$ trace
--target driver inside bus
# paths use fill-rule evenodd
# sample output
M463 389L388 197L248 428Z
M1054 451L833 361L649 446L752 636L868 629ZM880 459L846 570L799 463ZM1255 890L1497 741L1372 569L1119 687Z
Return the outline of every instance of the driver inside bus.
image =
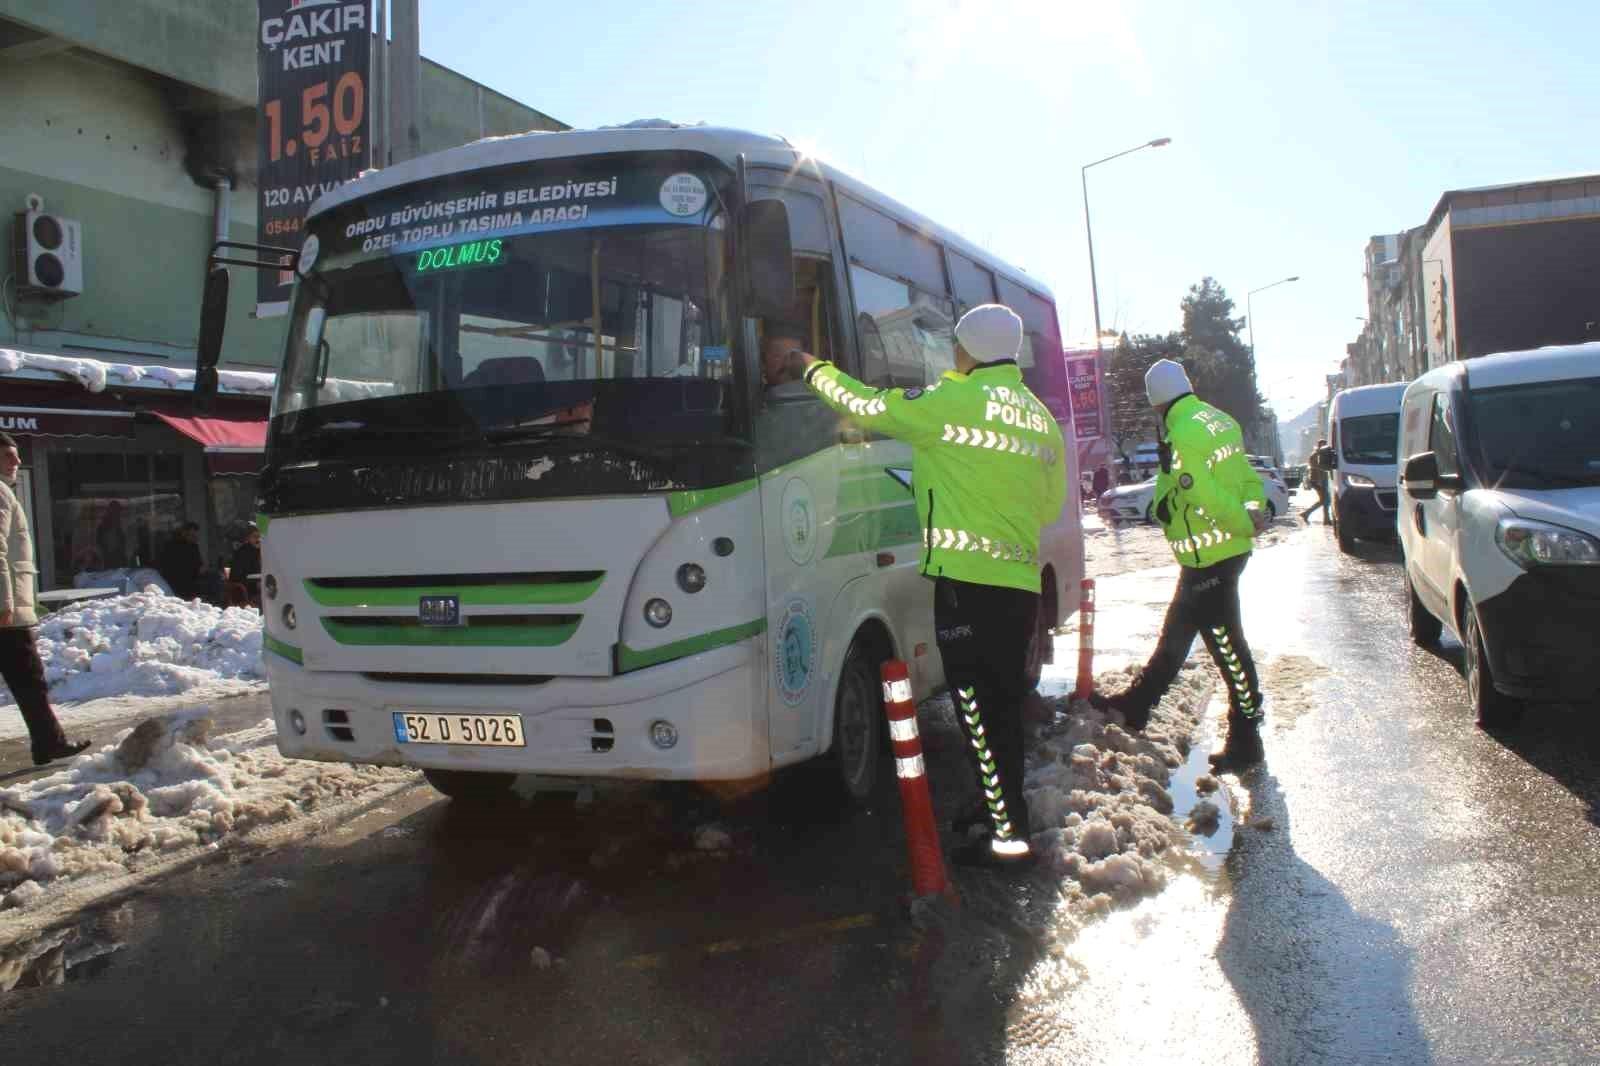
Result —
M807 350L806 330L793 321L774 321L766 324L761 345L761 356L763 383L768 401L810 397L810 392L790 368L790 352Z

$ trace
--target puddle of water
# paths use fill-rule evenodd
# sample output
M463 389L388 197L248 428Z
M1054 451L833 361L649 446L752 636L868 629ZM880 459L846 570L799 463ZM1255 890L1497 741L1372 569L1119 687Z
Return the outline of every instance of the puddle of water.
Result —
M61 986L67 982L96 976L110 966L112 955L123 947L133 923L133 903L125 902L119 906L85 915L73 925L54 929L28 940L0 949L0 996L20 988Z
M1202 869L1214 876L1219 873L1233 843L1237 813L1233 792L1225 778L1219 778L1220 786L1205 796L1198 791L1197 782L1200 777L1211 774L1209 759L1215 736L1214 723L1219 705L1214 701L1194 738L1186 763L1174 771L1169 789L1174 801L1174 816L1182 822L1202 799L1210 802L1218 808L1216 829L1210 833L1192 832L1193 852Z

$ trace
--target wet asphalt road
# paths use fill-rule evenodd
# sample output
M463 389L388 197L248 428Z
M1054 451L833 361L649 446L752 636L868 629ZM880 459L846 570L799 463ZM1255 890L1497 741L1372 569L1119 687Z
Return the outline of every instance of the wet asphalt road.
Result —
M1600 731L1594 707L1540 710L1515 733L1492 737L1473 728L1456 648L1424 653L1407 641L1397 554L1381 547L1343 558L1319 526L1255 557L1245 575L1246 627L1262 661L1271 717L1267 766L1228 784L1229 818L1202 846L1216 857L1154 898L1094 923L1066 945L1048 942L1054 897L1046 885L962 874L959 916L912 924L901 907L905 861L892 782L865 814L819 802L801 774L742 797L660 786L604 790L582 806L545 793L485 816L442 801L422 786L334 833L274 854L240 855L172 879L88 919L53 956L60 987L22 987L0 998L0 1062L257 1063L1055 1063L1600 1063ZM1103 581L1101 599L1162 600L1171 577L1143 572ZM925 718L934 784L954 779L960 753L955 733ZM730 831L730 848L696 850L695 832L710 822ZM1147 632L1108 633L1142 654ZM1243 827L1267 815L1271 830Z

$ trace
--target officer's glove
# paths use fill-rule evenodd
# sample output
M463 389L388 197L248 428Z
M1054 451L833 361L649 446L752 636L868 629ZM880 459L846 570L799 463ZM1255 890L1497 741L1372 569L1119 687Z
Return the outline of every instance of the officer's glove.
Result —
M1173 454L1171 444L1165 440L1161 440L1158 444L1158 456L1160 468L1163 473L1170 473L1172 468L1172 458Z
M1154 512L1161 525L1166 526L1171 522L1171 509L1169 504L1170 496L1163 496L1157 503Z
M1254 535L1259 535L1267 526L1269 519L1265 511L1256 503L1252 501L1244 505L1254 527Z

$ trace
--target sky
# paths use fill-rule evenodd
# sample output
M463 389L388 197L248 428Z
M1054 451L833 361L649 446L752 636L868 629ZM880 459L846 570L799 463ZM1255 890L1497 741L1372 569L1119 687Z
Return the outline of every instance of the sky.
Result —
M1319 399L1366 313L1363 253L1368 237L1423 224L1444 190L1599 170L1600 91L1590 52L1600 36L1600 5L1592 0L1428 3L1282 0L1096 0L811 0L796 4L642 4L635 0L519 5L483 0L421 0L423 54L572 126L587 127L656 117L777 133L1038 277L1055 291L1066 338L1092 338L1093 322L1080 170L1083 164L1163 136L1173 141L1088 170L1102 325L1141 334L1176 329L1185 290L1208 274L1218 279L1246 315L1246 293L1292 275L1300 279L1251 298L1261 389L1285 420Z

